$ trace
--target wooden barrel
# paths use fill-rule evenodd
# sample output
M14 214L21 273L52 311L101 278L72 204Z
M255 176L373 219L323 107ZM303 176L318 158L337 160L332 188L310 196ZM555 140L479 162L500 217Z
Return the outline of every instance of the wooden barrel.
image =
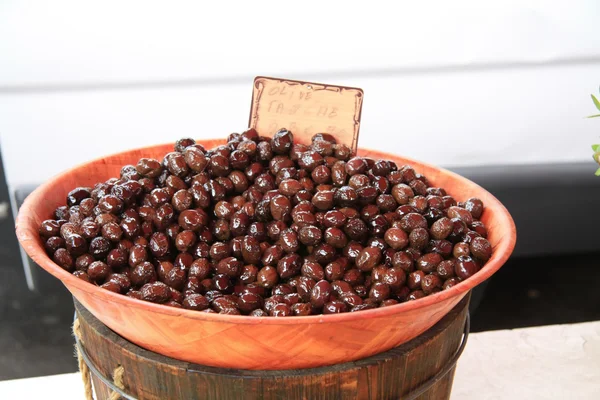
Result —
M448 314L429 330L411 341L389 351L357 361L325 367L299 370L255 371L215 368L179 361L148 351L133 344L111 331L75 300L75 306L81 334L79 345L92 372L94 389L97 399L119 398L109 386L115 386L112 381L115 371L119 372L119 385L128 398L141 399L216 399L220 400L261 399L333 399L448 399L450 395L456 358L460 354L461 342L465 328L469 299L469 294ZM449 371L439 377L444 370Z

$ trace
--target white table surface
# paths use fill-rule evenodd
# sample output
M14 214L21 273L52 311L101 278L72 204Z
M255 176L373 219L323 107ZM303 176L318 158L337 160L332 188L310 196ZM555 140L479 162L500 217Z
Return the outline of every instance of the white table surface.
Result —
M472 399L477 400L523 399L531 400L562 399L585 400L600 399L600 321L586 323L563 325L555 325L520 329L485 332L470 335L468 343L463 354L458 363L452 394L452 400Z
M469 342L458 364L452 392L452 400L482 400L523 399L531 400L562 399L592 400L600 399L600 321L586 323L549 326L478 333L469 335ZM4 381L0 382L0 399L22 398L27 399L41 398L66 400L83 398L83 389L80 374L74 373L42 377Z

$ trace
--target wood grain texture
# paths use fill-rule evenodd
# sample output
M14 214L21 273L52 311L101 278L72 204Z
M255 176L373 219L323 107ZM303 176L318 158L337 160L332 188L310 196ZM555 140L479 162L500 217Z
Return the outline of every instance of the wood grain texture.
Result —
M319 399L345 400L356 399L398 399L409 394L414 388L434 375L456 351L461 340L469 299L468 295L441 320L422 335L392 350L354 362L312 369L271 371L254 371L216 368L183 362L144 350L115 334L76 301L76 308L82 329L86 351L98 369L108 378L117 366L121 365L125 368L124 381L127 393L140 399L217 399L221 400L256 399L276 400ZM440 400L450 398L454 369L418 398ZM111 390L99 380L95 378L94 383L97 398L107 398ZM229 354L233 359L236 354Z
M513 250L516 238L515 226L507 210L495 197L474 183L449 171L395 155L360 149L359 154L392 160L400 164L410 163L419 173L426 175L432 184L443 187L460 202L472 196L480 198L486 206L482 219L488 228L488 237L494 249L492 257L482 269L472 277L449 289L421 299L387 307L353 313L286 318L262 318L202 313L145 302L105 290L78 279L55 264L46 254L38 233L41 222L50 217L56 207L65 204L66 194L75 186L88 186L118 175L122 165L137 163L140 157L161 158L173 148L171 144L134 150L105 157L74 168L59 175L40 187L29 196L21 208L17 221L17 235L22 246L35 262L62 281L75 297L95 316L120 335L146 349L185 361L218 367L249 369L272 370L319 367L361 359L393 348L414 338L431 327L453 308L469 290L489 277L503 265ZM224 140L208 140L200 142L208 148L223 144Z

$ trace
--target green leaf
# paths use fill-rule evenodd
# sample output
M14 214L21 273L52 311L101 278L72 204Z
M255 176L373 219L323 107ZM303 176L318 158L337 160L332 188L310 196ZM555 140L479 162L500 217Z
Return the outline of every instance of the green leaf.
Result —
M600 111L600 101L592 94L591 96L594 103L597 109Z
M600 151L600 144L595 144L593 146L592 144L592 149L595 153L596 152Z
M600 114L595 114L597 115L591 115L586 118L593 118L600 117Z
M596 176L600 176L600 168L598 168L598 169L595 173Z

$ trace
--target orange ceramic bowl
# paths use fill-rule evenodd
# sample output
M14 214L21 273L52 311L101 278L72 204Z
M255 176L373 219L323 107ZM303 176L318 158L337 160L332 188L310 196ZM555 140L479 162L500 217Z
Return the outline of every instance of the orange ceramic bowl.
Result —
M364 358L390 349L414 338L434 325L466 295L468 291L488 278L501 267L511 254L516 240L516 230L510 214L496 198L476 184L451 172L416 161L385 153L361 149L358 153L369 157L390 159L400 164L409 164L428 178L433 185L441 187L461 202L472 196L480 198L486 206L482 219L488 229L488 238L493 247L493 256L481 270L469 279L449 289L421 299L387 307L353 313L282 318L210 314L170 307L138 300L102 289L77 278L56 265L47 255L37 231L42 221L51 217L55 208L65 204L67 193L76 186L92 186L96 183L119 175L120 168L126 164L136 164L141 157L161 158L174 147L169 144L128 151L95 160L62 173L41 186L26 199L17 218L17 236L24 249L37 264L62 281L71 293L97 318L121 336L146 349L181 360L216 367L262 370L309 368L336 364ZM225 140L208 140L200 142L208 148L223 144Z

